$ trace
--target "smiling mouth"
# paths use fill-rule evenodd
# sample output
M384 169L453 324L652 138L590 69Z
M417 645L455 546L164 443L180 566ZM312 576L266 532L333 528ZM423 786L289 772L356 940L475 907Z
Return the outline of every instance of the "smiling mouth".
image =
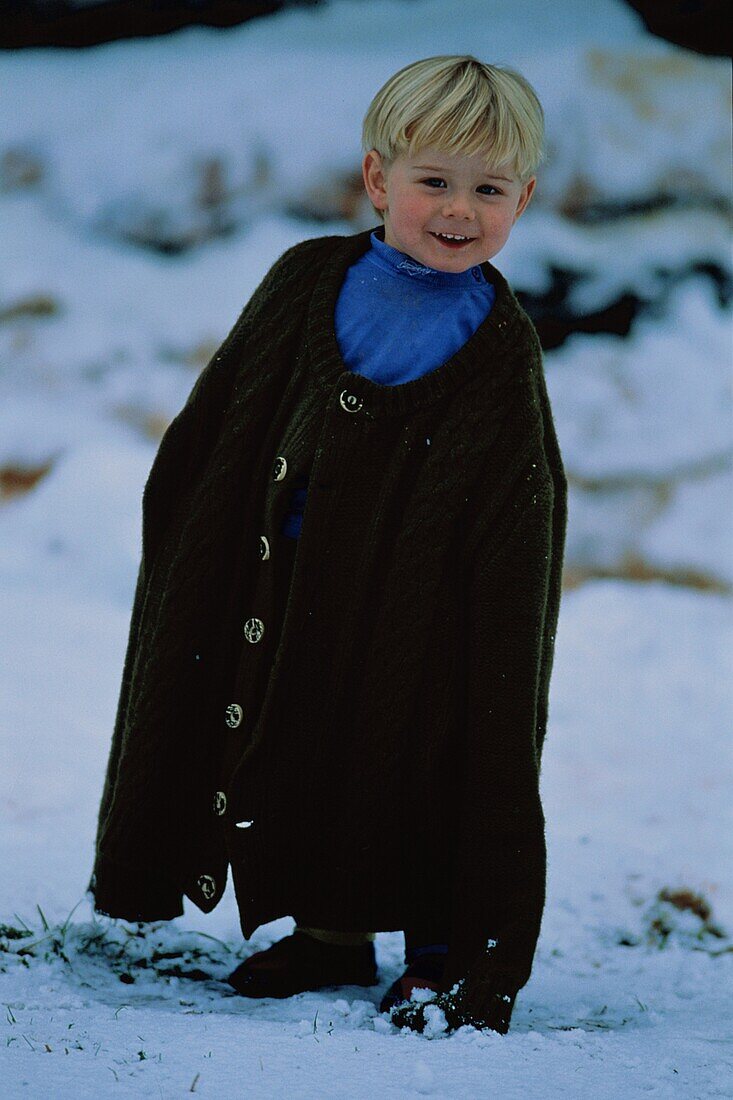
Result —
M476 238L470 237L466 237L457 239L451 236L446 236L430 231L430 234L443 245L448 248L459 249L471 243Z

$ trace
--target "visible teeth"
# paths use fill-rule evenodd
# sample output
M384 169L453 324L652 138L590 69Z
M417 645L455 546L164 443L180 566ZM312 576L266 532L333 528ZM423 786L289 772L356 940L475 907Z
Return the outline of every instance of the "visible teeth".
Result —
M468 240L472 238L469 238L464 236L449 234L438 233L437 235L446 239L464 240Z

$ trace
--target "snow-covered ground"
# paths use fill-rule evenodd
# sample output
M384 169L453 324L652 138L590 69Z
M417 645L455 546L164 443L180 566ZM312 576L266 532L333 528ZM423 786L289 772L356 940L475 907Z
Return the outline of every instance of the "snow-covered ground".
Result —
M710 271L730 277L730 66L651 39L621 2L434 1L341 3L293 10L222 33L195 27L159 40L117 43L87 51L35 51L0 56L0 864L1 1095L11 1097L200 1096L222 1097L685 1097L733 1096L733 737L733 548L730 312ZM518 998L510 1033L402 1034L376 1011L383 991L401 969L402 934L377 936L381 985L259 1002L239 998L221 980L241 958L292 930L290 916L261 927L249 943L242 941L232 890L208 917L190 905L177 921L142 927L95 916L84 894L138 565L141 491L162 431L272 260L301 238L376 225L368 204L326 221L296 219L294 208L312 209L359 167L361 120L370 98L389 74L416 57L459 51L518 67L534 83L547 110L549 155L531 205L495 262L517 288L542 295L553 267L580 273L570 301L576 311L597 312L629 293L648 303L626 335L577 333L546 355L547 378L570 482L567 583L561 610L542 783L548 830L548 898L533 976ZM201 196L202 165L211 166L227 201L208 206ZM595 205L606 217L570 216Z

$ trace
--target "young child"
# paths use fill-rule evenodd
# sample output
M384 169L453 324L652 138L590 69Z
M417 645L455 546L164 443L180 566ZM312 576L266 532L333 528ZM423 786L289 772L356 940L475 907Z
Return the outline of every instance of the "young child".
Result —
M183 894L207 913L220 901L231 868L243 935L284 914L296 917L295 932L243 961L228 980L245 997L284 996L329 985L376 985L375 932L404 929L407 967L379 1002L395 1022L423 1030L426 988L452 1028L468 1023L506 1033L517 992L529 978L544 905L546 857L539 777L560 595L566 519L566 481L553 424L537 334L502 274L491 263L531 198L542 156L543 112L534 91L521 74L465 56L437 56L412 63L390 77L371 102L363 124L364 187L383 224L359 234L308 239L285 252L267 274L162 439L143 494L143 547L89 888L97 911L132 920L170 919L183 913Z

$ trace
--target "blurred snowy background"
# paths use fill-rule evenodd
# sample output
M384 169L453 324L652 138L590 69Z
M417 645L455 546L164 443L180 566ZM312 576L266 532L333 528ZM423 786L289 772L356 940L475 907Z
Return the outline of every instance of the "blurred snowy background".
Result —
M7 1097L118 1096L382 1097L733 1096L731 982L733 968L732 627L733 554L730 63L650 36L638 15L620 0L464 0L336 0L290 9L221 32L203 27L76 50L36 49L0 53L0 999L5 1004L0 1069ZM139 557L141 491L162 433L266 270L285 249L307 236L354 232L377 224L361 184L360 126L370 99L390 74L417 57L464 52L523 71L546 108L549 155L531 204L495 263L509 279L540 331L551 398L570 485L567 557L542 783L548 827L548 900L532 979L519 995L510 1034L402 1035L376 1010L381 993L401 969L402 934L378 935L381 987L308 994L282 1002L246 1002L218 982L240 959L292 930L290 917L265 926L243 943L232 891L209 917L189 905L183 918L151 928L95 918L84 895Z

